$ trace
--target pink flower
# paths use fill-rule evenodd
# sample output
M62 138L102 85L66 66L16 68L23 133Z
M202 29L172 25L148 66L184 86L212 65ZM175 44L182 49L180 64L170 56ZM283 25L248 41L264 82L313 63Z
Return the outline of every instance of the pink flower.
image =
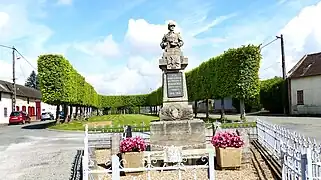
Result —
M214 147L223 148L230 147L239 148L243 146L244 144L244 142L240 136L239 136L234 132L220 132L213 136L211 142L212 143Z
M122 140L120 144L120 150L122 153L129 152L136 152L145 151L146 149L146 145L145 141L141 137L137 136L136 137L128 138Z

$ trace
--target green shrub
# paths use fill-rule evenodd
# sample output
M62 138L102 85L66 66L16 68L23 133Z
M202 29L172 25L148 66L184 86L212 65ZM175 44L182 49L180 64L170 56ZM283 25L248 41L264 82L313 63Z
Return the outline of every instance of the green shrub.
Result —
M285 86L285 81L280 77L274 77L274 78L266 80L261 81L260 96L260 101L263 107L264 108L269 111L273 113L281 113L283 112L283 108L284 102L282 98L282 91L284 90Z

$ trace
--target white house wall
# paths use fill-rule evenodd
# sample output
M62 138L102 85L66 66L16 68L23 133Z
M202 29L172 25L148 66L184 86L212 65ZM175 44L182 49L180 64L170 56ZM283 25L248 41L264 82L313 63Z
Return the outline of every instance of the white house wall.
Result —
M297 79L291 79L291 106L292 106L291 110L292 114L321 114L321 76L313 76L309 77L305 77ZM303 99L304 105L297 105L297 91L299 90L303 90Z
M56 106L52 105L42 102L41 103L41 111L42 113L47 112L51 112L54 116L55 119L56 117ZM61 106L60 109L61 111Z
M16 99L16 106L19 106L19 110L22 111L22 106L25 106L26 107L26 111L28 114L28 106L36 108L36 106L35 99L29 98L29 104L28 102L28 98L24 97L21 97L17 96ZM11 105L11 98L10 100L10 107Z
M5 93L2 92L1 94L0 109L0 124L8 124L9 120L9 117L12 110L11 103L12 105L11 96L12 95ZM4 109L7 108L7 116L5 116L5 112Z

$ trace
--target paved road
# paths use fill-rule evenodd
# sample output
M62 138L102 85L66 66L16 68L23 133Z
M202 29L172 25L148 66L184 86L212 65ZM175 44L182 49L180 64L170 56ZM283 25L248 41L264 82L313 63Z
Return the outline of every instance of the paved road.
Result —
M83 149L83 133L70 133L50 131L45 129L41 126L38 125L43 123L32 123L31 125L37 125L36 127L41 129L25 129L22 127L30 127L30 125L12 125L13 126L0 127L0 179L7 180L66 180L70 178L71 169L73 161L78 149Z
M45 129L47 122L38 122L27 125L16 125L0 127L0 180L67 180L70 178L72 165L77 151L84 148L83 137L84 139L84 133L78 132L62 132L52 131ZM149 137L147 134L137 133L133 133L133 136Z
M263 120L267 122L280 125L293 131L295 131L307 137L315 138L316 140L321 142L321 118L313 117L294 117L274 116L263 116L247 115L248 122L249 121L254 121L257 119ZM238 115L228 115L226 116L232 119L236 119L240 116ZM219 115L215 115L211 114L210 117L215 118L221 117ZM200 114L197 116L201 117L205 117L205 114Z

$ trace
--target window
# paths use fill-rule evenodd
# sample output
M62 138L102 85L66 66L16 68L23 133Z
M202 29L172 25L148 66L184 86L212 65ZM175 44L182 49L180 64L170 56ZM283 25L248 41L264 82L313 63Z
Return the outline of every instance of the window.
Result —
M298 90L297 93L297 105L303 105L304 103L304 99L303 90Z
M5 106L4 111L4 117L7 117L8 116L7 112L7 108Z
M20 115L21 113L17 111L15 111L11 113L10 116L15 116L16 117Z

